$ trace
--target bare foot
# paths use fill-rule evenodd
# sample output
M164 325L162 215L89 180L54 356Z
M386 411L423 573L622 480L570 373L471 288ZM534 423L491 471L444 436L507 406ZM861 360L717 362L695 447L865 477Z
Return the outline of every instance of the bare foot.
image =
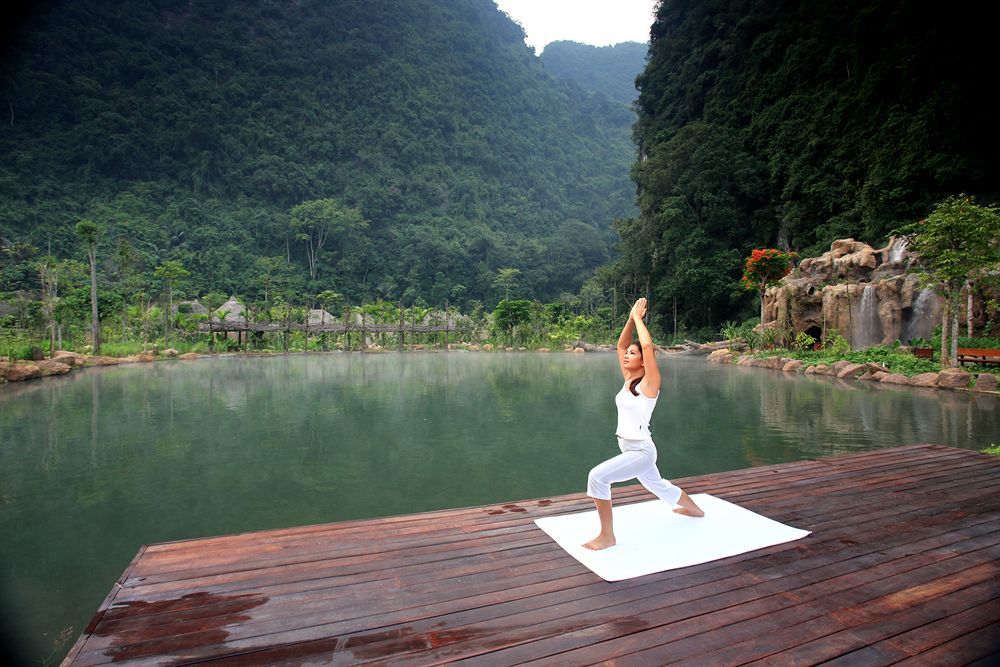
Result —
M701 517L705 514L683 490L681 496L678 502L679 507L675 508L673 512L687 516L696 517Z
M582 545L586 548L592 550L602 550L613 546L616 544L616 540L614 536L606 536L602 534L596 538Z

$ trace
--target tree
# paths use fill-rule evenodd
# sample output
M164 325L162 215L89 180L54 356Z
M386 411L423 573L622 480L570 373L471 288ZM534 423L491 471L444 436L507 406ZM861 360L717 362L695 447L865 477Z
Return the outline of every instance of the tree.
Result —
M316 280L319 254L331 236L337 241L342 241L367 228L368 223L357 209L347 207L335 199L320 199L303 202L290 210L290 225L295 234L296 239L302 241L305 245L310 277Z
M493 282L494 286L501 287L505 292L505 296L504 301L509 301L509 293L511 288L518 285L521 275L521 270L514 268L504 268L499 270Z
M258 257L255 262L258 273L258 279L264 290L264 307L265 311L269 309L269 295L270 287L279 279L281 270L288 264L283 256L272 256L270 257Z
M343 296L339 293L332 290L325 290L318 294L316 298L323 309L329 313L336 309L336 305L342 300Z
M172 316L172 302L173 292L176 284L191 275L178 260L166 260L156 267L154 274L166 283L168 291L168 306L165 314L166 320L166 325L164 337L164 343L165 347L169 345L170 319Z
M93 348L93 354L99 355L101 350L100 321L98 316L96 254L99 237L103 230L100 225L90 220L85 219L78 222L75 229L78 236L82 239L86 246L90 269L91 322L91 332Z
M907 238L909 248L919 255L921 264L938 293L945 297L945 308L943 313L941 365L957 365L958 320L962 290L966 283L978 273L989 269L1000 263L1000 207L976 205L972 198L963 194L949 197L938 204L926 219L899 229L897 233Z
M510 341L512 340L514 329L528 323L531 319L531 302L527 300L516 300L512 301L505 299L498 304L493 314L495 323L498 329L506 335Z
M10 241L4 238L0 238L0 291L11 291L22 288L30 280L29 276L37 269L37 264L27 261L37 253L37 249L29 243L21 241Z
M55 258L48 256L43 256L37 263L37 269L43 290L42 303L42 309L48 321L49 337L50 342L49 349L49 356L54 355L56 334L54 313L58 298L59 273L56 266Z
M119 237L116 244L114 260L117 266L117 275L123 304L122 313L122 341L126 339L128 312L130 280L138 264L139 256L127 238Z
M746 289L759 291L761 300L760 313L760 323L765 325L764 308L764 295L768 287L778 285L783 277L787 275L792 269L796 255L775 249L754 249L750 257L746 260L744 273L741 282Z
M42 309L48 321L49 337L49 353L50 357L54 354L56 339L56 311L59 300L59 285L82 277L86 269L81 263L74 260L57 260L51 256L44 256L38 260L36 266L43 289L42 304Z

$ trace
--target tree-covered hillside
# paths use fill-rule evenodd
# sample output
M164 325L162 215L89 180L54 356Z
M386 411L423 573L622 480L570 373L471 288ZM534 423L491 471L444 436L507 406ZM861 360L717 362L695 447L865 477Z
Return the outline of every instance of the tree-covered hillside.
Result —
M555 41L547 45L539 57L548 71L558 78L576 83L587 92L602 93L617 102L631 106L637 96L635 79L643 70L649 45L644 43L626 42L611 46L599 47L568 41Z
M753 311L752 297L737 287L742 261L754 246L777 246L813 255L837 238L854 237L877 245L899 224L921 218L944 196L964 191L988 203L1000 193L1000 144L992 99L995 12L988 3L941 6L904 0L853 0L846 2L663 0L651 31L650 59L640 79L639 116L635 136L640 156L633 172L639 189L640 216L620 224L624 240L617 276L650 281L655 310L666 317L676 301L681 328L707 326Z
M191 273L183 288L189 294L220 291L257 299L273 279L300 300L331 289L353 301L382 298L440 302L494 301L499 294L493 283L500 268L521 269L518 295L549 299L577 288L609 255L612 219L633 212L634 187L627 177L633 151L624 152L618 138L633 119L617 105L558 83L524 44L522 31L489 0L304 0L298 1L77 0L33 5L10 35L2 63L3 121L0 131L0 235L11 244L32 244L39 254L85 259L73 223L87 217L104 228L97 251L104 284L128 273L151 278L154 266L176 259ZM12 252L2 267L5 291L35 286L38 279L24 253ZM321 220L337 219L326 239L316 233ZM134 257L120 260L123 247Z

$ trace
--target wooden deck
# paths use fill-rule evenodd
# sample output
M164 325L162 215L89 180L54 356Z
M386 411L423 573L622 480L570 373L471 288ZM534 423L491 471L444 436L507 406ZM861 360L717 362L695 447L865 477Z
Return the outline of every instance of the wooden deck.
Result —
M805 539L718 561L615 583L605 582L567 555L532 523L536 517L588 509L591 503L581 494L498 505L143 546L63 663L82 666L128 661L132 664L366 664L421 665L457 661L477 665L540 664L573 665L607 661L617 665L735 665L761 660L772 664L933 665L996 664L1000 650L1000 458L942 446L913 446L675 480L690 493L708 492L814 534ZM652 498L639 487L616 489L616 502L628 503Z

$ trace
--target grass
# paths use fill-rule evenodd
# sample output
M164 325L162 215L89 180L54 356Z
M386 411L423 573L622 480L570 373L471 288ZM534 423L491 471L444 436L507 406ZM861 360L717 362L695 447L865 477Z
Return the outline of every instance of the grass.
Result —
M845 360L857 363L866 363L870 362L882 364L891 372L911 376L923 373L941 371L940 364L931 360L918 358L907 352L901 352L888 346L875 346L862 350L839 353L827 349L816 351L800 351L781 348L756 352L757 356L768 357L779 356L802 360L806 366L822 364L831 365L838 361Z

